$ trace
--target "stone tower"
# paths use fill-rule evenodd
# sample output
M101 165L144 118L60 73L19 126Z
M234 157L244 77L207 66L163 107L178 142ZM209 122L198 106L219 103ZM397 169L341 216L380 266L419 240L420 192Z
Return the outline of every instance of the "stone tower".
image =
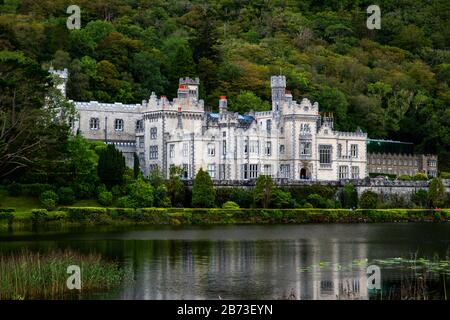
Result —
M278 111L278 108L285 99L286 91L286 77L282 75L277 75L279 76L272 76L271 79L271 87L272 103L272 107L274 111Z
M184 78L180 78L179 80L178 97L180 99L193 98L193 99L198 101L199 96L199 92L198 88L200 83L199 78L192 79L188 77Z
M227 100L226 96L220 96L219 105L219 110L220 112L224 112L227 111Z

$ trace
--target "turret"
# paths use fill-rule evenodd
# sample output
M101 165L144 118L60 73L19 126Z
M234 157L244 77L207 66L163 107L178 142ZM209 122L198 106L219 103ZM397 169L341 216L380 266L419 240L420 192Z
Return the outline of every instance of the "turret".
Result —
M226 111L227 109L227 100L226 96L220 96L219 105L219 111L222 112Z
M200 83L199 78L192 79L188 77L179 79L178 98L179 99L194 98L192 99L198 100L199 92L198 93L199 81Z
M272 103L273 109L276 111L280 105L282 101L285 101L286 97L286 77L281 75L277 76L272 76L271 79L271 85Z

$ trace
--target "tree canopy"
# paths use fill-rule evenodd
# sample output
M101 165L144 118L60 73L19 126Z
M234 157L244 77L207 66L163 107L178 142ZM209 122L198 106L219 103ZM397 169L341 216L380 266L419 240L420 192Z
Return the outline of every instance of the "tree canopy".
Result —
M8 81L20 78L25 71L17 66L24 63L34 70L29 82L21 91L31 89L35 92L22 101L16 98L16 106L44 99L45 81L35 82L39 64L45 69L51 64L58 68L69 67L68 98L77 101L91 101L139 103L154 91L159 95L175 96L179 76L199 76L201 81L200 95L209 109L216 109L218 96L226 95L230 102L230 109L242 112L267 109L270 102L270 75L282 73L287 77L288 89L298 101L305 96L319 102L321 110L335 113L337 129L354 131L359 125L372 138L386 138L413 142L419 152L439 154L439 170L450 170L450 52L450 12L447 0L424 1L412 0L399 1L389 0L379 1L382 14L381 30L369 30L366 26L368 1L298 1L170 0L166 1L132 0L97 1L81 0L76 2L82 9L82 29L67 30L66 0L13 0L0 4L0 34L1 68L12 67L18 70ZM12 97L13 82L2 83L2 95ZM11 101L2 100L2 107Z

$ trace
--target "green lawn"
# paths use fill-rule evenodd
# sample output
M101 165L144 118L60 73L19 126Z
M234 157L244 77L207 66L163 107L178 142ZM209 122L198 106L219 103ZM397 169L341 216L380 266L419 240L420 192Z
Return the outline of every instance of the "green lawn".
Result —
M13 197L8 195L5 189L0 189L0 208L14 208L16 212L16 217L26 217L30 214L32 209L43 208L38 198L31 197L27 196L23 196ZM71 207L100 207L99 203L94 199L83 199L75 202Z
M16 217L25 217L29 215L32 209L42 208L42 206L37 198L30 197L24 196L15 197L9 196L5 190L0 190L0 208L13 208L17 211L15 212Z

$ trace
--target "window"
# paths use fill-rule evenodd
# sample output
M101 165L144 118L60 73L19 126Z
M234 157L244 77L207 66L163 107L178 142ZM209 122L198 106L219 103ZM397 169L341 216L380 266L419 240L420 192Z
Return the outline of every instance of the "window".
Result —
M359 167L357 166L352 166L351 174L351 178L354 179L359 179Z
M243 164L241 168L242 168L241 171L242 180L243 179L245 180L248 179L248 166L247 164Z
M338 158L342 157L342 145L340 142L337 146L337 157L340 157Z
M91 118L90 121L90 130L99 130L100 126L99 125L99 119L97 118Z
M183 165L182 163L182 177L183 179L187 179L188 178L189 170L189 165L184 163Z
M152 159L157 159L158 157L158 146L150 146L149 158Z
M139 137L138 140L139 144L139 148L144 148L144 137Z
M145 155L142 151L142 153L139 153L139 163L142 165L145 161Z
M141 120L137 120L136 123L136 131L143 131L143 121Z
M211 179L215 179L216 177L216 165L214 164L209 164L208 167L208 174L210 175Z
M283 134L284 134L284 127L281 127L280 129L280 133Z
M213 143L209 143L207 147L208 152L208 156L213 157L215 156L215 145Z
M259 154L259 141L252 140L254 141L250 141L250 153L257 154Z
M270 119L266 121L266 130L269 132L271 132L272 125L272 121Z
M242 178L245 179L252 179L257 178L258 174L258 165L256 164L243 164L242 167Z
M154 171L158 170L158 165L156 164L150 164L149 167L149 171L150 173Z
M271 149L272 145L270 141L268 141L267 143L266 141L265 155L270 156L271 154Z
M307 141L301 141L300 144L300 155L311 155L311 142Z
M124 121L121 119L115 119L115 130L118 131L123 131L124 129Z
M331 167L331 158L332 146L330 145L319 145L319 154L320 166L323 167Z
M356 158L358 157L358 145L354 144L352 144L351 147L351 157Z
M310 130L310 125L305 123L302 123L300 127L300 129L301 133L305 134L306 133L310 133L311 129Z
M339 179L348 179L348 166L339 166Z
M74 128L75 122L74 118L71 117L69 120L69 126L70 128Z
M227 152L227 149L226 140L223 140L222 145L222 152L223 156L225 156Z
M280 145L280 151L279 149L280 154L284 154L285 152L285 146L284 145Z
M290 176L290 165L288 164L281 164L280 167L280 173L282 178L289 178Z
M258 165L256 164L250 164L249 167L249 178L252 179L257 178L258 174Z
M157 129L156 127L152 127L150 130L150 139L154 140L157 139Z
M226 137L226 131L223 131L223 137Z
M170 158L174 158L175 154L175 146L174 144L170 144L169 147L169 156Z
M183 157L187 157L189 153L188 150L188 143L186 142L187 143L183 143L182 153Z
M243 153L246 154L248 153L248 140L245 140L244 143L243 149Z
M270 164L266 164L263 169L264 175L272 176L272 166Z

